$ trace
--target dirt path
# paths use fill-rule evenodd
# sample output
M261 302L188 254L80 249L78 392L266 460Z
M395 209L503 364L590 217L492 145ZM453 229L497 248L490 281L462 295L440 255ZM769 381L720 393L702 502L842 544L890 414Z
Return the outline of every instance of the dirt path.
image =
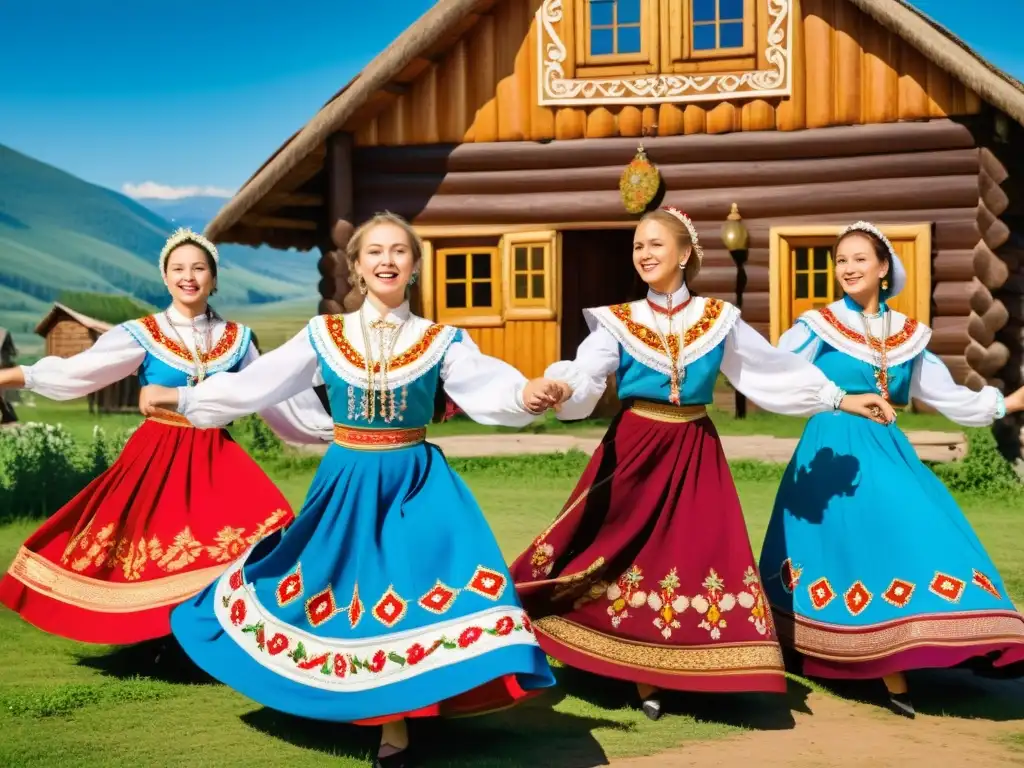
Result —
M811 713L794 712L795 727L782 730L762 730L719 741L707 742L647 757L611 761L612 768L1007 768L1024 766L1024 753L998 741L1001 736L1024 731L1021 721L999 722L919 715L915 721L904 720L870 706L843 701L820 693L811 693L806 700Z

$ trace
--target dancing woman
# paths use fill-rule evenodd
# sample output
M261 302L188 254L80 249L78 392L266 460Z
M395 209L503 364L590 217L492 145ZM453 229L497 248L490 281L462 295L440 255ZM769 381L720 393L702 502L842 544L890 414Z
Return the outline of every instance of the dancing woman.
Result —
M306 330L241 373L188 389L149 388L143 392L144 407L172 407L194 422L209 427L282 400L317 378L325 382L335 422L335 439L320 466L299 517L271 551L245 556L208 590L173 613L173 631L186 652L212 676L268 707L308 718L384 726L376 765L411 765L405 718L480 713L507 706L555 682L518 600L498 545L471 493L425 436L439 387L472 419L487 424L524 426L560 398L561 386L544 380L527 381L512 366L481 354L467 333L411 315L405 289L419 269L422 243L407 222L391 214L379 214L355 231L347 251L351 272L365 298L357 313L314 318Z
M510 568L543 650L564 663L593 673L637 683L646 715L655 720L662 714L658 688L697 691L785 691L782 658L754 562L742 512L718 434L706 411L720 371L743 393L764 409L791 415L807 415L840 409L863 415L886 406L878 395L847 396L816 368L795 355L777 350L741 320L737 308L720 300L690 295L687 286L698 274L702 253L691 219L673 207L647 213L635 232L633 265L650 288L646 301L584 310L591 332L580 346L575 361L554 363L545 375L565 381L574 392L558 414L562 420L589 416L614 372L623 405L559 516Z
M809 421L779 489L760 559L767 594L777 617L781 642L801 653L804 674L824 678L883 678L890 695L889 705L898 715L915 716L903 672L919 668L951 667L965 662L974 666L1003 667L1024 660L1024 619L1015 609L996 568L947 489L921 461L900 428L847 417L823 415ZM1024 410L1024 388L1004 398L993 386L976 392L956 384L942 362L926 350L932 330L886 305L904 288L907 274L886 236L868 222L858 222L843 230L834 248L836 277L846 296L823 309L805 312L778 344L806 358L849 392L877 392L893 404L906 405L913 397L963 426L985 426L1008 413Z
M203 589L250 545L289 522L293 516L288 502L254 461L222 430L199 430L177 414L162 411L149 416L127 442L117 461L29 536L0 584L0 601L42 630L86 643L129 644L169 635L171 608ZM141 384L189 385L245 367L258 357L247 327L220 319L207 303L217 283L218 254L214 244L190 230L179 230L166 242L158 263L172 300L167 311L119 325L100 336L92 348L70 358L47 357L32 365L0 371L0 388L26 388L49 399L68 400L95 392L138 371ZM286 441L315 443L329 440L331 424L309 382L294 400L263 410L260 415Z

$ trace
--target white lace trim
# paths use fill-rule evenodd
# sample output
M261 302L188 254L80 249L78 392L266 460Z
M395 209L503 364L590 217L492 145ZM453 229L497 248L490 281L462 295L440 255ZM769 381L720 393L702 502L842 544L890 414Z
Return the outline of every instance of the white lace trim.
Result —
M194 361L183 359L173 353L162 344L157 342L139 319L125 322L121 325L142 347L146 352L175 370L191 375L196 374ZM209 375L230 370L244 357L251 339L251 330L246 326L236 323L238 333L235 342L224 354L208 364L206 373ZM156 321L162 332L170 338L174 338L157 316ZM214 343L215 348L220 342L227 330L226 324L225 329Z
M478 657L497 649L515 646L539 647L523 609L517 605L499 605L465 616L429 624L416 629L362 638L343 639L316 635L280 621L259 602L252 584L245 583L237 589L231 589L230 578L248 557L248 553L218 579L213 599L214 613L224 632L253 660L272 673L311 688L342 693L366 691L397 683ZM457 648L440 648L413 664L401 664L390 658L390 651L405 655L414 644L429 648L442 637ZM473 627L483 630L494 629L500 620L509 617L517 628L505 634L484 632L465 648L457 644L462 633ZM260 649L254 632L242 629L263 623L263 642L268 645L277 633L288 639L288 647L275 654ZM325 674L320 664L303 671L289 655L297 646L302 643L310 659L327 653ZM382 650L385 655L384 666L377 672L365 669L352 673L351 656L369 662ZM336 656L340 655L345 659L345 672L342 677L335 673ZM244 618L236 625L231 619L241 611L236 605L240 600L244 606ZM348 617L341 611L333 620L348 628ZM371 611L373 606L363 605L363 611ZM362 621L373 620L370 616L363 616Z
M631 356L646 366L667 376L671 376L671 360L665 352L655 350L635 337L623 323L612 312L610 307L597 307L583 310L587 319L604 327ZM687 344L679 361L679 370L683 369L715 349L730 333L741 316L737 307L723 301L723 309L711 328L691 344ZM683 310L685 326L683 333L703 319L707 298L695 297L690 306ZM638 311L646 307L646 300L630 303L632 322L650 327L648 323L643 323L643 317L637 318Z
M860 361L874 365L877 361L877 354L865 343L859 343L843 335L829 322L823 318L820 310L809 310L800 316L799 321L805 323L812 332L830 346ZM894 366L902 364L915 358L925 351L931 337L931 329L926 325L919 323L908 339L897 347L887 350L887 365ZM891 311L893 324L898 328L894 332L890 329L890 337L900 333L909 319L900 313ZM854 332L863 337L863 329L848 326L843 322L835 304L829 307L839 322Z
M365 389L367 385L366 369L354 365L344 356L331 337L326 324L328 316L318 316L311 320L308 327L311 341L318 354L343 381L352 386ZM389 391L408 385L424 375L441 362L448 348L459 331L456 327L444 326L420 357L407 365L389 372L388 381ZM402 354L420 342L433 323L421 318L413 318L409 321L416 323L416 337L414 342L403 349L395 351L393 357ZM345 323L345 335L351 345L348 333L352 323ZM374 378L380 383L379 375Z

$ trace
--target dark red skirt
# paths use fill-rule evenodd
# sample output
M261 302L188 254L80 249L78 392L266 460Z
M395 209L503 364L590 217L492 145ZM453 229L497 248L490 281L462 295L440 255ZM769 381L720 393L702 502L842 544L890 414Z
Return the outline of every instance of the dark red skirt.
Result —
M760 581L735 487L714 425L699 409L640 403L621 413L614 421L558 518L515 562L510 570L543 650L565 664L600 675L676 690L723 692L755 691L784 692L786 688L781 651Z
M252 544L294 519L289 503L262 470L224 430L203 430L152 419L145 421L127 443L117 461L35 531L24 544L0 584L0 601L41 630L82 642L106 644L130 644L169 635L171 609L207 586Z

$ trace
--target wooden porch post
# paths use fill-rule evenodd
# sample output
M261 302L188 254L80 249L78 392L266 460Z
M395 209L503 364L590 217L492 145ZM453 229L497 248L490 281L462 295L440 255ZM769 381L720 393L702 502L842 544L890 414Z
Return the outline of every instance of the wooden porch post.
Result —
M322 315L356 310L361 302L361 295L348 283L349 273L345 251L354 229L354 210L352 168L352 134L338 131L327 139L326 175L327 181L327 231L330 236L330 241L321 246L322 256L317 266L322 276L319 286L321 297L319 311Z

